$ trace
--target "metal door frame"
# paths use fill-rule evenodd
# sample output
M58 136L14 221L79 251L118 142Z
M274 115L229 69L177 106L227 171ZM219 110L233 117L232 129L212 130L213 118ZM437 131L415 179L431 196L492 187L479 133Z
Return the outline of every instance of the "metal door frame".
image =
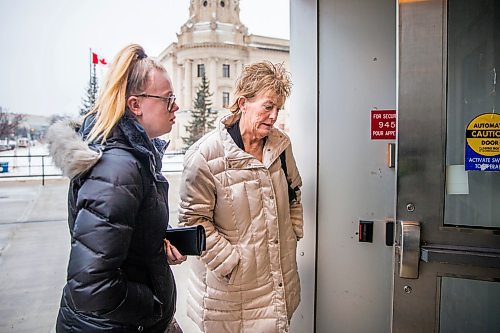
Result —
M447 18L447 0L431 0L429 1L399 1L399 72L397 192L396 219L403 221L419 221L421 228L421 248L418 253L421 258L418 270L418 279L399 278L399 271L401 244L398 240L402 237L401 223L396 230L392 324L393 332L437 332L439 328L439 313L440 281L443 276L466 277L481 280L490 280L494 277L500 278L500 270L491 259L483 263L476 261L481 255L471 257L470 252L483 250L478 245L487 249L498 248L500 236L498 230L448 226L443 225L445 196L446 144ZM484 266L471 267L471 263ZM427 259L428 263L423 263L421 259Z

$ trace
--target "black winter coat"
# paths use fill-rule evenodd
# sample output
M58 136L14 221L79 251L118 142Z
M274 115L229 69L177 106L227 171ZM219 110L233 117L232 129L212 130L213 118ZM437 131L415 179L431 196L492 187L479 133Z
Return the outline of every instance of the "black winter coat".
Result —
M164 332L171 320L175 311L176 290L173 275L168 265L163 243L163 236L168 224L168 183L161 173L161 147L157 147L149 140L142 127L127 113L120 121L104 146L93 146L91 151L82 140L89 132L90 126L84 123L77 136L74 128L65 124L57 124L50 129L48 137L53 158L71 178L68 201L69 227L71 235L71 250L67 274L67 283L64 289L56 328L56 332Z

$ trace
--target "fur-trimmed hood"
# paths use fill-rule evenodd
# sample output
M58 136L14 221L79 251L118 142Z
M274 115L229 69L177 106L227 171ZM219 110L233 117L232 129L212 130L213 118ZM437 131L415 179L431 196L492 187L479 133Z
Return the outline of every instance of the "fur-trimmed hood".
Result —
M95 165L102 155L102 150L91 150L78 131L81 125L78 122L70 120L62 120L49 127L46 135L46 139L49 147L49 151L56 166L60 168L65 176L72 178L90 169Z
M156 181L163 182L167 181L161 172L163 155L169 143L157 138L150 140L142 126L127 112L119 121L112 133L104 145L94 142L89 143L85 140L94 124L92 116L86 118L82 124L72 120L64 120L56 123L48 128L46 137L48 144L50 153L56 166L62 170L64 175L68 176L70 179L92 168L100 159L104 151L112 147L117 147L131 151L135 155L142 160L148 161L148 165L151 172Z

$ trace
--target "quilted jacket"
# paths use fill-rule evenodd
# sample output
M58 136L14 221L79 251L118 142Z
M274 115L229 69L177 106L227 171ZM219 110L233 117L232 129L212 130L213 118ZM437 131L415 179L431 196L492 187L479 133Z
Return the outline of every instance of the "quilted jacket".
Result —
M53 126L47 135L53 159L71 179L69 191L68 218L71 241L71 250L67 273L67 283L64 288L56 328L57 332L164 332L172 318L175 310L176 291L173 275L168 265L163 245L163 235L168 223L168 203L167 199L168 183L161 173L161 155L145 133L143 128L130 116L125 115L120 121L105 145L88 145L82 140L88 133L91 127L90 120L82 126L78 134L70 124L62 123Z
M180 223L186 225L202 224L207 232L207 250L193 264L193 269L188 286L188 316L196 322L202 331L211 333L236 332L272 333L288 331L290 320L300 301L300 285L296 261L296 241L303 236L303 217L300 193L301 179L293 156L289 138L280 130L273 128L265 141L262 163L240 148L228 132L228 128L239 120L241 114L237 113L224 117L216 130L206 135L191 147L186 153L181 184L179 216ZM285 150L288 178L298 197L289 204L288 185L279 156Z

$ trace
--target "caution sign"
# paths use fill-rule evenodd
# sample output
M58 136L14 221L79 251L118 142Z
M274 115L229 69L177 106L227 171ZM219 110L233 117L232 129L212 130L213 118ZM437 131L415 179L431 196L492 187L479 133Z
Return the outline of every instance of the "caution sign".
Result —
M467 127L466 132L465 163L465 169L468 170L493 171L500 171L500 115L492 113L485 114L481 114L472 120Z

